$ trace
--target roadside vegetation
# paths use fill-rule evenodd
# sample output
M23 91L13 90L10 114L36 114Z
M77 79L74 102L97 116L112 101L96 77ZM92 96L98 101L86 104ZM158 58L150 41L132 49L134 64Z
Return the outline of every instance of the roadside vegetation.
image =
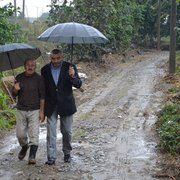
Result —
M2 89L2 86L0 89L0 129L10 129L14 127L15 123L15 110L9 107L9 98L4 92Z
M162 110L159 114L157 125L157 129L159 137L159 147L162 151L167 152L173 155L180 155L180 52L177 52L176 65L176 74L174 75L170 75L165 77L165 81L168 83L171 83L172 87L168 90L167 95L166 102L163 109Z
M176 55L176 73L173 75L169 75L165 76L164 81L172 86L171 87L167 92L167 95L165 99L165 104L163 108L159 114L158 115L158 120L156 124L157 131L159 140L158 147L161 153L160 160L161 158L160 164L161 170L158 174L157 177L168 177L174 179L180 179L180 170L179 172L180 166L180 114L180 50Z

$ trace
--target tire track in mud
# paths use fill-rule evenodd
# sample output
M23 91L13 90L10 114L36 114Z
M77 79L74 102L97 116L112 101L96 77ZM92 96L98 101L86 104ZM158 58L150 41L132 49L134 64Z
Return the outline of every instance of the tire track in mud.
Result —
M157 67L167 62L167 53L153 55L150 54L145 57L145 60L129 64L128 68L122 70L117 68L116 73L111 76L109 76L105 83L107 87L99 88L95 95L98 97L81 105L77 114L81 120L82 115L87 118L83 126L84 129L91 127L91 131L87 133L85 142L86 141L96 146L95 154L91 153L91 157L96 156L100 151L101 160L99 164L97 160L96 169L91 169L91 172L87 175L91 174L93 179L111 179L140 180L153 179L151 175L155 167L156 159L155 147L156 145L152 129L156 119L155 113L159 110L163 94L161 91L156 91L155 87L160 79L164 74L163 69ZM99 136L95 134L98 130Z

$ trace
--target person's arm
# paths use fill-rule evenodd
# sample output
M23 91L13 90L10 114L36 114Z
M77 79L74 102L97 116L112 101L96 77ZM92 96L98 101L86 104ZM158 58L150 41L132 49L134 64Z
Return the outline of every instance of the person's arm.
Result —
M45 107L45 87L44 80L43 76L41 76L39 86L40 100L40 105L39 118L41 122L44 122L45 118L44 105Z
M44 112L44 108L45 100L44 99L40 99L40 107L39 114L39 118L41 122L44 122L45 118Z

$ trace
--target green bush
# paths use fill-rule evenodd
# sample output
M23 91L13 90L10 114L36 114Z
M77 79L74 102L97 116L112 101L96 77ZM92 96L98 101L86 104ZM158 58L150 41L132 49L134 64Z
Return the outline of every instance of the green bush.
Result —
M180 88L178 87L174 87L170 89L167 91L170 93L178 93L180 90Z
M14 109L10 109L10 108L7 103L8 101L8 97L0 88L0 129L8 129L12 128L15 124L15 111Z
M165 122L162 126L159 132L160 139L160 143L159 146L164 149L164 150L169 152L173 154L175 153L179 153L180 151L180 127L179 123L171 121L167 121L169 122Z
M6 104L7 97L5 93L1 90L0 91L0 109L4 110L5 109L7 108L7 102Z
M10 128L14 127L15 123L15 110L11 110L9 109L6 111L0 112L1 117L0 120L0 129L12 129Z
M158 122L158 126L157 124L159 137L160 141L159 144L160 149L161 149L172 154L179 154L180 152L180 105L174 104L172 105L168 105L164 107L159 117Z

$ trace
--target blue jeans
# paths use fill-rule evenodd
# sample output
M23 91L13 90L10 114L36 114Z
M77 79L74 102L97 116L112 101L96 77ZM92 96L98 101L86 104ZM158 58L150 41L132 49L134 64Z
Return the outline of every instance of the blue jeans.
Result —
M57 136L57 125L58 115L56 111L56 109L51 116L47 118L47 157L48 161L55 161L57 157L57 148L56 144ZM71 141L72 133L72 129L73 115L69 115L71 116L60 117L60 130L62 134L62 148L64 155L70 154L71 150L72 150Z

